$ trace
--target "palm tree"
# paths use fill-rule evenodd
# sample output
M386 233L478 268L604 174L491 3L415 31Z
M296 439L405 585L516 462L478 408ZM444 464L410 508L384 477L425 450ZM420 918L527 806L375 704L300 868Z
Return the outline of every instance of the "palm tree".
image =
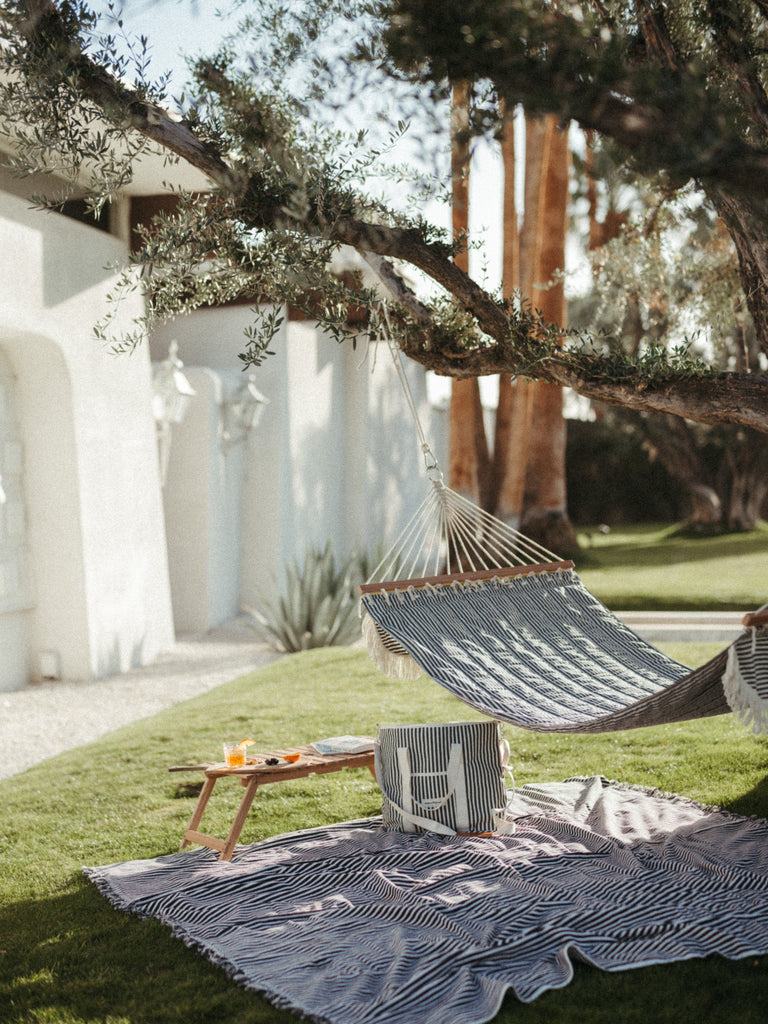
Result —
M565 268L565 243L568 213L570 158L567 130L558 128L554 114L527 122L526 141L526 203L523 235L526 241L521 254L523 292L551 323L567 326L567 310L562 277L556 276ZM533 390L533 408L526 463L526 477L521 530L560 554L572 553L579 546L567 512L566 495L566 423L563 414L563 394L560 385L539 381L529 385Z
M500 379L492 459L490 458L477 379L453 381L449 418L450 456L449 485L512 525L521 527L546 546L565 554L578 546L566 509L565 468L565 422L562 412L562 389L556 385L504 377ZM562 282L554 279L564 265L569 175L568 133L558 129L553 116L527 120L526 129L524 220L520 232L514 183L516 158L513 126L510 118L501 143L505 174L502 289L510 301L519 288L553 323L566 324L566 307ZM453 89L451 144L453 194L453 239L465 241L468 231L470 153L467 143L471 86L459 82ZM467 254L463 248L454 259L466 271Z
M478 378L453 380L449 416L449 484L451 488L487 508L489 497L490 464ZM452 103L451 148L452 188L452 216L454 241L465 243L468 233L469 187L469 168L470 164L468 123L471 87L466 81L454 84ZM455 261L465 272L468 268L468 253L464 248L455 256Z

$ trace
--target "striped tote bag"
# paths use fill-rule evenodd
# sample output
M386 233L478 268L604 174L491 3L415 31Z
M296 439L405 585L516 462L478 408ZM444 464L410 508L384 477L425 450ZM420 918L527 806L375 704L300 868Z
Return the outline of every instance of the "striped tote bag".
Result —
M446 835L461 833L488 833L494 829L494 818L506 805L505 768L509 750L502 738L500 724L494 720L412 725L380 725L374 750L376 777L383 794L382 814L384 826L391 830L410 832L435 832Z

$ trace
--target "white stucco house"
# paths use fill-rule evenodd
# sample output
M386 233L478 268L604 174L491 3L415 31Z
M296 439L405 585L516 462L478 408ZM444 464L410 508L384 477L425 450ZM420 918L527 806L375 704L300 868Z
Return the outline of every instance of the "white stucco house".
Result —
M313 323L286 316L273 356L248 380L238 361L249 307L208 308L160 329L147 348L117 357L93 336L93 326L105 313L116 264L127 256L133 224L154 201L169 170L146 164L100 228L63 214L33 210L26 196L36 185L0 174L0 558L0 690L12 690L38 678L93 679L151 662L181 634L202 633L237 616L242 607L256 604L287 558L302 555L307 543L331 540L341 555L389 541L423 497L427 486L413 426L386 350L374 360L324 337ZM180 423L159 425L158 382L168 368L169 351L174 351L188 385L188 408ZM410 367L411 383L425 423L431 423L423 371ZM139 297L124 302L119 315L127 326L141 310ZM249 402L262 406L258 426L244 425Z

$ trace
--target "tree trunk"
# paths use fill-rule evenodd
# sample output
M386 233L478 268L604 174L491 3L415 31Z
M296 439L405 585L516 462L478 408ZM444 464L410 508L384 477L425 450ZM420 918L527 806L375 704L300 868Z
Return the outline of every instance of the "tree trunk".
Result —
M500 376L499 381L499 398L496 416L494 451L494 463L497 468L494 475L495 489L494 511L497 517L515 529L519 528L521 521L533 409L534 384L521 378L512 379L508 376Z
M494 482L493 509L497 517L516 529L520 523L524 492L526 465L531 423L533 393L531 383L521 378L514 380L508 375L500 375L493 450ZM502 294L511 301L520 287L520 241L515 190L516 157L513 120L509 117L501 143L501 151L504 169Z
M487 507L489 484L489 458L478 379L453 381L449 415L449 486L482 507Z
M566 450L566 427L562 409L563 398L561 386L537 381L533 387L533 408L521 530L557 554L570 554L578 549L577 538L567 513L565 456ZM558 129L553 115L543 119L544 127L531 132L531 141L541 144L541 153L535 155L535 161L541 160L541 185L538 191L536 206L530 213L535 219L536 246L525 252L523 284L532 283L529 293L534 307L540 309L548 321L565 327L567 316L563 282L553 280L557 272L564 270L569 188L569 155L567 133ZM526 202L526 223L529 217L529 209Z
M696 533L706 533L719 532L722 519L722 503L715 480L705 462L689 424L685 421L669 416L638 417L637 423L653 458L657 458L679 489L680 512L686 529Z
M752 432L739 431L738 436L725 448L724 457L718 475L718 483L724 502L723 526L734 532L749 532L756 526L768 493L768 446L762 436Z
M710 433L703 434L686 421L674 416L629 416L621 413L621 418L633 423L643 438L653 457L659 461L678 488L679 512L687 531L699 534L719 533L724 531L747 532L755 528L760 517L768 494L768 445L761 433L723 426Z
M487 507L489 496L490 463L478 379L453 380L449 414L449 486L482 507ZM470 87L465 81L454 85L452 113L451 150L452 184L452 218L454 239L466 242L468 231L469 181L470 154L468 130ZM468 271L468 258L466 249L456 256L455 262L464 272Z
M588 130L585 134L586 146L585 163L586 195L588 206L588 249L592 251L603 246L620 234L627 221L627 213L616 209L611 200L602 222L598 218L598 209L596 179L594 168L594 151L595 133Z
M763 219L756 215L752 204L746 199L719 189L709 189L708 194L734 243L738 256L741 282L747 305L753 321L757 342L763 353L768 353L768 230Z

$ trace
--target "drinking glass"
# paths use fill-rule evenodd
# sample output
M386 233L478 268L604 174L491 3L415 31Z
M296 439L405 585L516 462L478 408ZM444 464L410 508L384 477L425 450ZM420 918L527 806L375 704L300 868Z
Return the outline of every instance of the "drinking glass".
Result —
M240 746L237 742L230 743L224 742L223 747L225 764L229 767L239 767L245 765L246 755L245 748Z

